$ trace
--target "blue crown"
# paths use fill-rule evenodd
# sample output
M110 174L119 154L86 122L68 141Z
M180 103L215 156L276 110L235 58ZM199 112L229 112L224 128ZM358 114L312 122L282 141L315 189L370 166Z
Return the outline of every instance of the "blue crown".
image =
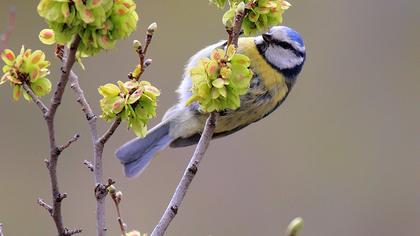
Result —
M303 47L304 46L304 42L302 38L299 33L294 30L290 28L287 29L287 34L289 38L298 43Z

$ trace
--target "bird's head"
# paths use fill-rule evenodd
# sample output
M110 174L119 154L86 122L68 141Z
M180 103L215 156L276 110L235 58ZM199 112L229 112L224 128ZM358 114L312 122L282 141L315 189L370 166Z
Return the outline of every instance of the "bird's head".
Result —
M255 41L259 51L265 58L267 62L278 70L287 78L294 80L300 72L305 61L306 53L304 42L300 35L294 30L285 26L276 26L271 28L268 32L256 37Z

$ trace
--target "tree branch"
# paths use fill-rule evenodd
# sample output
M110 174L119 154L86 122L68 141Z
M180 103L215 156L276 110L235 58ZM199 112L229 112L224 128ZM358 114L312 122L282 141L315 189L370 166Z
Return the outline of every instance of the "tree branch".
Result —
M230 43L228 42L228 46L231 42L237 49L238 45L238 41L241 31L242 25L246 10L244 8L244 11L240 12L242 11L236 12L234 23L231 33L232 33L232 36L228 38L232 40Z
M121 118L117 118L112 124L110 127L98 141L100 143L103 145L105 144L114 133L121 123Z
M81 229L77 229L73 230L65 229L66 233L67 236L70 236L75 234L82 233L82 230Z
M76 35L75 38L71 44L68 54L68 55L63 56L66 58L63 60L63 65L61 68L61 77L53 96L51 100L51 103L49 111L46 116L48 117L46 119L53 123L52 120L53 120L58 107L61 103L62 97L64 93L65 89L66 86L69 79L71 70L76 60L76 52L79 44L81 40L80 36Z
M39 205L49 212L49 213L52 217L53 211L52 207L43 200L44 199L38 198L37 202L38 202Z
M175 191L169 204L160 220L158 224L154 229L151 236L162 236L165 232L169 225L176 215L181 204L192 181L198 170L198 167L211 141L219 114L215 112L212 112L206 122L205 127L198 144L192 157Z
M219 115L217 112L211 112L207 120L204 129L194 153L173 195L170 202L160 220L151 234L151 236L163 236L165 233L169 225L176 215L190 185L198 170L198 167L209 145L213 135ZM228 45L233 44L237 49L242 24L245 14L245 9L242 11L237 11L235 17L233 28L227 28L228 38Z
M0 236L4 236L3 231L3 224L0 223Z
M80 105L88 123L94 148L93 147L94 164L86 165L91 169L93 169L94 175L95 186L96 206L96 211L97 233L98 236L104 236L106 231L105 216L105 203L106 191L105 187L102 183L103 179L102 156L104 145L98 145L97 118L93 111L84 94L84 91L81 89L77 75L73 71L70 74L71 83L71 87L76 95L76 100ZM103 193L105 194L98 194Z
M76 100L80 105L88 123L91 135L94 148L93 150L94 162L93 164L88 161L84 161L84 163L90 170L94 172L96 207L97 235L100 236L104 236L106 232L105 213L105 198L107 194L106 190L107 186L103 184L103 167L102 160L103 152L105 144L114 133L122 121L119 119L115 120L114 122L101 138L98 138L97 123L97 117L94 113L84 94L84 92L81 87L79 83L78 77L75 73L71 71L70 73L71 87L76 95Z
M81 137L80 136L79 134L75 134L67 143L59 147L58 150L61 152L68 148L71 144L77 141L79 141L77 140Z
M41 111L44 116L47 114L49 109L47 107L39 98L39 97L35 95L31 88L29 86L26 81L23 84L23 88L28 94L32 99Z
M109 192L116 208L117 214L117 220L119 224L120 229L122 236L127 236L126 227L126 225L123 220L121 216L120 206L122 199L122 192L120 191L117 192L116 188L113 185L108 188L108 192Z
M83 164L92 172L94 172L94 167L92 163L87 160L84 160Z
M50 146L50 155L49 159L45 161L49 172L51 184L52 200L53 204L51 206L41 199L38 199L38 203L48 211L52 217L56 226L59 236L69 236L82 231L80 229L74 230L69 230L63 226L63 221L61 211L61 203L63 199L67 197L66 193L61 193L59 189L57 170L58 158L62 150L69 146L72 142L76 141L78 137L76 136L66 144L60 147L57 146L55 138L55 130L54 121L56 112L61 102L64 91L69 78L69 73L75 62L75 56L80 39L80 37L76 36L71 45L70 49L64 52L68 54L67 58L63 61L62 72L60 80L57 85L57 87L52 98L50 107L48 108L33 92L29 85L25 82L23 85L24 90L29 94L43 114L48 130Z
M61 211L61 203L65 195L60 193L58 182L57 171L58 155L59 157L60 151L57 146L55 138L55 126L54 124L56 111L61 103L62 97L64 93L66 85L69 79L69 73L75 62L75 56L79 42L81 40L79 36L76 37L71 44L70 49L65 51L66 57L67 56L63 62L61 78L57 85L56 89L52 98L50 107L48 111L45 115L45 120L47 124L48 128L50 144L50 156L48 168L49 169L52 191L52 196L53 202L52 207L53 211L52 216L56 225L56 227L60 236L68 236L68 230L64 229Z
M7 27L5 31L5 32L0 35L0 52L2 52L7 46L10 36L13 31L15 26L16 16L16 8L13 6L9 8L9 13Z

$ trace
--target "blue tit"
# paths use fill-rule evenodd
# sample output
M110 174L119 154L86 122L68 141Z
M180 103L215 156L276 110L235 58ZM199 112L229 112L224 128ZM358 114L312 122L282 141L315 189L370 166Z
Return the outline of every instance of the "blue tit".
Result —
M277 26L271 28L267 33L254 37L239 38L238 52L249 57L251 62L250 67L254 74L251 80L249 91L240 98L240 107L236 110L227 110L220 112L213 138L223 137L233 133L267 116L282 104L287 97L304 65L306 54L304 43L300 35L293 29L283 26ZM189 72L196 65L200 59L208 57L215 48L224 48L227 42L223 41L207 47L192 56L186 67L183 80L178 90L179 96L179 102L168 110L159 124L148 132L146 138L136 138L121 146L116 152L117 157L123 165L126 176L131 177L138 175L147 167L153 157L160 151L168 147L181 147L196 144L204 127L208 115L200 111L198 104L194 103L188 106L185 105L191 95L191 88L192 84Z

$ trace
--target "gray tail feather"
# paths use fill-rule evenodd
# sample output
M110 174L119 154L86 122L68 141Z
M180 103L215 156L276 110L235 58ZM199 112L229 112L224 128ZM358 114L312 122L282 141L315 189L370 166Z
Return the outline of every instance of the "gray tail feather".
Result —
M124 172L127 177L133 177L138 175L147 167L151 160L158 152L167 147L174 139L169 136L169 129L170 125L169 122L163 122L158 125L149 131L148 135L144 138L136 138L128 142L119 148L116 152L116 156L121 162L124 166Z

